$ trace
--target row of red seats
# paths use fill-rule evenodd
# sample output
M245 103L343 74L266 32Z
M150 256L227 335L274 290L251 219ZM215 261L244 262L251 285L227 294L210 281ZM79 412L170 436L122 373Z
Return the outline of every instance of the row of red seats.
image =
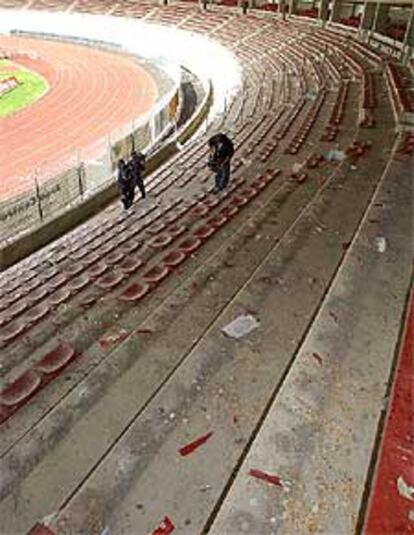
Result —
M414 132L407 131L403 133L403 134L397 150L401 154L403 154L407 156L410 156L414 154Z
M339 23L348 26L356 28L359 28L361 20L361 16L359 15L355 16L343 17L338 20Z
M245 181L234 181L231 187L221 199L207 197L193 207L193 215L197 218L207 216L211 210L221 203L224 204L216 215L210 217L196 228L189 236L182 240L156 264L142 274L141 278L123 289L118 297L122 301L136 303L154 289L209 238L238 213L241 208L246 205L254 198L278 175L278 169L263 176L258 176L251 181L248 186L238 187ZM62 343L53 350L38 360L0 391L0 423L6 420L63 370L78 354L72 346ZM111 290L120 282L110 284L107 288ZM156 248L165 246L165 243L155 244ZM162 236L158 234L153 238L158 239Z
M294 136L285 150L285 154L297 154L307 139L312 128L319 114L321 108L324 102L326 95L326 91L322 90L317 97L312 106L306 115L302 123L298 129L298 132Z
M32 364L23 374L16 378L0 391L0 424L6 420L21 407L31 399L37 392L43 388L67 366L71 362L79 355L72 346L66 343L60 343L59 345Z
M295 13L296 15L301 16L313 18L317 18L318 16L318 9L316 8L298 8Z
M392 92L395 98L397 107L398 107L400 113L414 113L414 100L413 89L411 86L410 76L405 72L403 67L399 66L392 62L387 63L386 73L387 79L392 89Z
M363 101L362 108L375 108L377 105L375 87L375 83L374 76L371 72L365 71L363 73L363 89L362 87L363 95Z
M342 122L344 116L344 112L347 99L349 91L349 81L341 82L338 92L328 123L325 127L325 133L321 136L320 141L328 141L330 142L335 140L339 132L339 126Z

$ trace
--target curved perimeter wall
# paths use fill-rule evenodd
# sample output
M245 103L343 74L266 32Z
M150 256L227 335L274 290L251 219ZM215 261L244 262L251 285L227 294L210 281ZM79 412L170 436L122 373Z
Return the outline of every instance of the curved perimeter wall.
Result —
M57 39L134 55L160 67L174 82L172 86L149 112L116 132L109 141L107 150L98 158L94 157L92 161L79 161L67 171L54 176L39 185L33 180L33 188L12 200L0 203L0 240L4 243L8 240L16 240L16 234L30 230L54 217L60 212L70 209L109 186L113 180L114 163L118 158L129 154L133 147L149 152L173 125L177 108L180 82L180 64L190 70L200 79L208 93L211 86L214 91L214 100L211 104L210 112L212 116L222 112L241 84L240 69L234 56L225 48L206 37L180 30L129 19L83 14L48 13L32 11L21 11L0 10L0 33L22 33L49 39ZM49 28L54 28L54 33L50 34Z

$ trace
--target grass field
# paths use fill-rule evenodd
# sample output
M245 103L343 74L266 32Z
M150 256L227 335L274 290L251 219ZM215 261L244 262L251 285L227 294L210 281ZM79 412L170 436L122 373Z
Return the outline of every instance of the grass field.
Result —
M17 64L12 63L3 59L0 63L0 81L8 78L13 75L21 83L18 87L0 97L0 118L4 118L9 116L29 105L33 104L47 92L49 88L47 81L37 73L24 69Z

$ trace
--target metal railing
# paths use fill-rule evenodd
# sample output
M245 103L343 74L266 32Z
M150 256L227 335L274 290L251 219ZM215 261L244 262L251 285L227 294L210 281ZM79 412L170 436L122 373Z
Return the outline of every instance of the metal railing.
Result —
M112 181L118 160L123 157L128 157L133 149L147 151L175 125L179 94L179 85L177 82L148 113L123 125L90 145L67 154L51 155L51 160L43 163L27 176L4 177L2 192L0 188L0 211L0 246L15 238L18 234L33 226L51 218L55 214L106 187Z

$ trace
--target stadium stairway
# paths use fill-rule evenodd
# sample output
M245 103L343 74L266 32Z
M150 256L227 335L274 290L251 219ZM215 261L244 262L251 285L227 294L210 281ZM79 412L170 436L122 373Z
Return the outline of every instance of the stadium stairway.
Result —
M117 202L88 222L2 274L0 306L1 373L4 386L0 393L1 438L0 516L5 533L25 533L48 525L50 533L101 534L106 526L113 533L229 533L349 532L362 523L381 421L412 274L409 248L413 147L410 133L395 134L395 120L401 116L401 84L386 59L356 43L348 48L345 37L301 23L283 23L257 16L240 17L229 10L215 10L207 18L196 8L171 7L164 12L150 4L118 3L116 7L99 2L77 0L70 8L94 12L110 8L113 15L135 16L210 34L232 48L243 63L243 89L202 138L191 143L167 165L148 178L149 199L122 213ZM205 167L205 138L220 128L232 133L237 146L231 187L219 197L211 194L211 181ZM255 331L238 341L226 335L221 329L242 314L256 318ZM308 52L323 41L333 49L324 59ZM48 9L48 4L37 1L29 8Z

